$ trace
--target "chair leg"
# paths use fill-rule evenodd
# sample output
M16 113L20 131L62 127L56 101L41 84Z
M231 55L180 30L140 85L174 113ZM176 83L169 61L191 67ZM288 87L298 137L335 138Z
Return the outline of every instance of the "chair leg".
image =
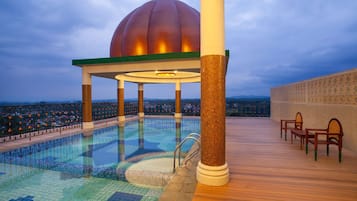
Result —
M286 121L284 126L285 136L285 141L287 141L287 123Z
M317 156L318 148L317 150L318 147L316 138L315 137L315 142L314 146L315 150L315 161L317 161Z
M327 144L327 146L326 151L328 157L329 155L329 144Z
M340 149L339 151L339 163L341 163L342 157L342 153Z
M317 161L317 150L315 150L315 161Z
M342 141L340 141L339 144L339 163L341 163L342 157ZM340 138L340 140L341 140L341 139Z
M308 153L308 142L307 138L305 142L306 146L306 156Z

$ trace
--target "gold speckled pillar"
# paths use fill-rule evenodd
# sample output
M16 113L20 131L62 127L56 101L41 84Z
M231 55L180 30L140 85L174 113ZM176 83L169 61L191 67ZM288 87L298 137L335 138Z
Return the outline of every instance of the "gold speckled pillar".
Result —
M83 125L83 129L90 129L94 128L94 125L92 119L92 104L91 85L91 75L88 73L83 69L82 70L82 107Z
M180 118L182 117L181 108L181 84L178 80L176 83L176 89L175 104L175 118Z
M138 83L138 114L139 118L143 118L144 116L144 94L143 96L144 92L143 94L144 88L143 83Z
M201 160L198 165L197 170L197 179L199 183L212 186L220 186L229 182L229 171L225 155L225 78L226 66L225 49L224 45L225 41L224 20L224 1L218 0L210 0L212 1L201 0L201 21L200 25L201 31L201 88Z
M118 120L119 122L123 122L125 121L125 117L124 102L124 80L119 80L118 83L117 95L118 105Z

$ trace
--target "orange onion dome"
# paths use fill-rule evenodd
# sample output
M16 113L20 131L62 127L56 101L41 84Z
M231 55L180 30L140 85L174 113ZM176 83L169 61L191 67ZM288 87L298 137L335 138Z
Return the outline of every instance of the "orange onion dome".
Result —
M200 15L198 11L184 3L177 0L152 0L135 9L122 20L114 32L111 43L110 52L110 57L116 57L142 55L176 52L188 52L199 51L200 47Z

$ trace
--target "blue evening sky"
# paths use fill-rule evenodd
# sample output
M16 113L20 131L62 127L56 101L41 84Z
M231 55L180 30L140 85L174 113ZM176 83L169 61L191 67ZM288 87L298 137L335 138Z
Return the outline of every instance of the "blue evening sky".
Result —
M357 0L225 0L226 47L231 53L226 80L226 96L252 95L268 96L272 87L348 70L357 67ZM116 27L127 14L147 1L143 0L25 0L0 0L0 101L46 101L81 100L81 68L71 65L72 59L108 57L111 38ZM116 99L116 80L93 77L93 99ZM144 96L150 98L175 98L175 85L145 85ZM182 90L182 98L198 98L200 94L200 84L184 84ZM126 83L125 98L137 98L137 84ZM199 0L184 0L187 4L199 10Z

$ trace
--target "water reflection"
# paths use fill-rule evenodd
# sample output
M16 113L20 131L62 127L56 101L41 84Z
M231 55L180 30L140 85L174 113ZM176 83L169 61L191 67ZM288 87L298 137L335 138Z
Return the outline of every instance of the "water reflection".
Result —
M145 157L151 157L157 153L172 152L175 148L188 133L199 131L199 120L171 119L139 119L138 121L128 122L127 123L83 133L78 135L69 136L5 152L0 153L0 175L16 172L22 175L27 171L31 174L35 169L32 168L47 169L61 172L61 179L68 179L72 177L91 176L117 179L116 168L118 164L123 161L130 163L138 161Z
M138 130L139 138L138 136L139 149L144 149L144 119L142 118L141 117L138 121Z
M84 133L82 141L83 165L83 175L84 177L88 177L92 175L93 169L93 131L88 131Z
M118 162L121 161L125 161L125 123L121 123L118 127L118 137L119 141L118 146L118 151L119 155Z
M175 119L176 123L176 147L181 141L181 118L177 118Z

